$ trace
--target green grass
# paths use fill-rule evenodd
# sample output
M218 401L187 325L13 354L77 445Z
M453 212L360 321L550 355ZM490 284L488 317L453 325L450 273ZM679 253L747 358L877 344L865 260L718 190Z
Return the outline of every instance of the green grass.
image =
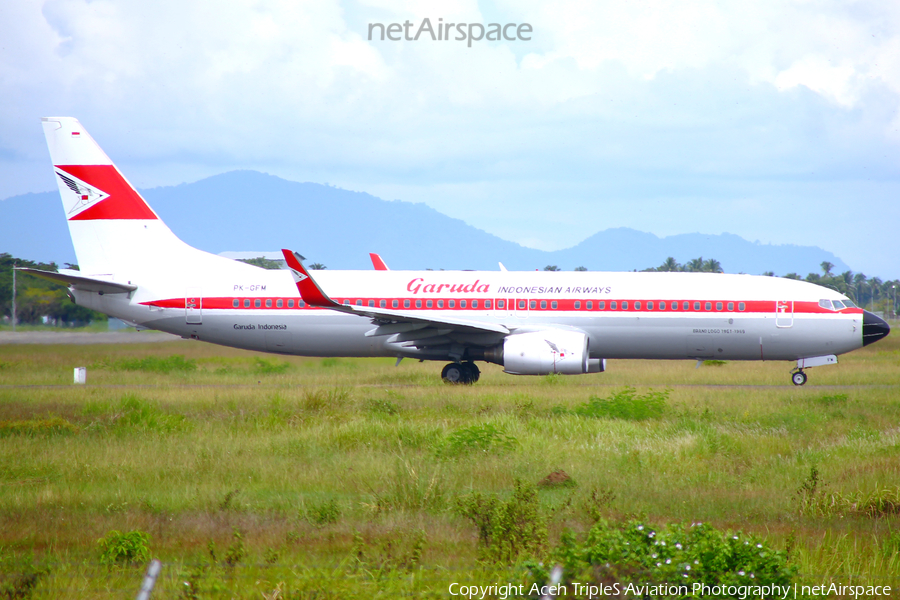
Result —
M145 564L105 558L98 540L113 540L111 532L130 532L165 564L153 598L447 598L449 584L525 583L536 576L524 560L553 561L564 538L580 547L599 518L616 532L639 520L666 528L703 521L723 532L742 530L786 557L798 581L900 585L900 401L900 336L891 337L841 359L840 365L809 370L810 382L800 389L789 384L789 363L731 363L697 370L692 362L610 361L605 374L549 378L510 377L488 364L476 386L449 387L439 381L440 365L388 359L317 359L267 356L188 341L138 345L0 346L0 564L11 565L0 585L18 586L33 598L122 598L136 595ZM477 523L478 497L499 510L518 497L528 499L524 531L540 531L540 543L522 545L525 551L487 553ZM529 489L553 472L565 470L572 484ZM88 386L72 386L72 367L88 365ZM490 531L510 530L498 511Z

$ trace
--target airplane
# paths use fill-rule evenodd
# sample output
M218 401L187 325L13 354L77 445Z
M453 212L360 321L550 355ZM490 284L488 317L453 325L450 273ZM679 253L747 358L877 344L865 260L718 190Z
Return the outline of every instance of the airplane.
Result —
M326 357L392 357L447 362L440 373L445 383L474 384L481 374L477 362L499 363L508 374L529 375L600 373L606 369L606 359L647 359L668 360L795 361L790 380L796 385L806 384L808 368L837 364L837 357L888 336L889 325L839 292L806 282L774 277L731 274L652 272L549 272L481 271L395 271L374 260L377 271L308 271L299 253L283 250L288 269L266 270L192 248L175 236L74 117L46 117L42 122L80 270L22 270L66 285L74 302L138 326L222 345L281 354Z

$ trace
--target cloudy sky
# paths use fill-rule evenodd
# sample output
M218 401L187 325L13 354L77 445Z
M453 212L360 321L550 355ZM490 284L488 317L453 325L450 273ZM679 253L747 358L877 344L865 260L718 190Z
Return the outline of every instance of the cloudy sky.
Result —
M900 3L877 0L561 2L516 0L489 2L337 1L14 0L0 4L0 94L0 197L56 189L40 126L40 116L76 116L137 187L178 184L234 169L254 169L298 181L312 181L428 205L506 239L547 250L569 247L601 229L624 226L663 235L694 232L738 234L752 241L817 245L834 252L856 270L890 279L900 275ZM531 24L531 40L487 41L432 40L426 33L415 41L368 40L369 25L411 22L413 34L426 17L433 23Z

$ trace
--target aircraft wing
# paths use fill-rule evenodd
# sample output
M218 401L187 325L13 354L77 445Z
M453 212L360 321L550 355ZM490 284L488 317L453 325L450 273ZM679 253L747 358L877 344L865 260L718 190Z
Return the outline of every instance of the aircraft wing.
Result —
M410 342L420 348L447 343L454 341L479 345L487 345L495 343L511 332L508 328L500 324L483 322L459 318L416 314L415 312L381 308L357 306L335 302L323 291L311 276L302 263L303 257L293 251L282 249L283 254L303 300L310 305L369 318L378 326L365 335L370 336L390 335L395 337L390 341L398 343ZM448 335L454 339L448 341Z
M54 272L24 267L17 267L16 271L28 273L35 276L81 290L106 294L127 293L136 290L137 286L129 284L125 284L82 275L79 271L69 270L63 270L59 272Z

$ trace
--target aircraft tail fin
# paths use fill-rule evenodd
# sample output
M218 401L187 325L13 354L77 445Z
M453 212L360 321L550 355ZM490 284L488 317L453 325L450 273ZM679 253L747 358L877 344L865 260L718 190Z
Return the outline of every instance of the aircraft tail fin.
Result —
M138 262L145 262L152 257L174 253L184 255L187 246L176 237L130 183L125 178L76 118L69 117L44 117L42 123L78 263L82 272L98 274L118 273Z

